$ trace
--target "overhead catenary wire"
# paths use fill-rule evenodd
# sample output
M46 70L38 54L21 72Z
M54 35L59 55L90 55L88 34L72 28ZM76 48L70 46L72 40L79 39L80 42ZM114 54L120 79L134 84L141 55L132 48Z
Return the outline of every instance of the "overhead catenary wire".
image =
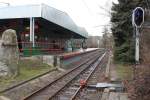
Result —
M106 14L102 13L98 13L96 14L102 15L106 17L111 17L111 15Z
M4 2L0 2L0 4L7 4L5 5L10 6L10 3Z
M110 13L111 15L111 12L103 7L102 7L99 5L98 4L99 8L100 8L107 12L108 12L108 14L100 13L97 14L108 17L111 17ZM93 12L91 10L85 0L82 0L82 1L87 9L90 15L92 15Z
M110 13L112 12L107 9L99 5L98 5L100 9L101 9L105 11L109 14L112 14Z
M85 1L86 0L82 0L83 3L87 9L90 15L92 15L92 13L90 9Z
M94 28L101 27L110 26L112 25L108 24L106 25L100 25L94 26Z

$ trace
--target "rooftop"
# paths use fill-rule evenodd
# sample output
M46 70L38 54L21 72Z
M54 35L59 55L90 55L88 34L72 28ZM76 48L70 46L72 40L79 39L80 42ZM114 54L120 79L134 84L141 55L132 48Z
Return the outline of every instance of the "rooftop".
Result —
M87 38L88 36L88 35L87 31L83 28L77 26L67 13L61 11L47 5L43 4L39 5L33 5L17 6L9 6L1 8L0 9L0 17L1 21L3 19L8 19L25 18L31 18L29 17L41 18L46 19L46 20L56 24L77 34L83 36L81 37Z

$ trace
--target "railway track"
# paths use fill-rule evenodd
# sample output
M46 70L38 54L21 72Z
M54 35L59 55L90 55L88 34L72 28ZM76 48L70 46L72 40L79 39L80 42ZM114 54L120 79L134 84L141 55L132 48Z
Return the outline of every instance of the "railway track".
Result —
M78 76L69 84L64 88L56 95L49 100L74 100L78 94L79 94L81 90L86 84L93 74L97 68L102 59L104 58L105 54L103 54L96 62L92 64L83 72ZM85 83L84 85L83 85L78 84L82 81L81 80ZM80 100L79 98L78 100Z
M92 75L90 79L88 81L87 85L95 85L95 83L97 83L102 82L106 80L104 76L105 76L105 72L108 60L108 53L103 60L101 62L96 69L96 70Z
M52 82L36 91L21 99L24 100L50 100L55 96L57 95L59 91L60 91L66 86L80 74L93 65L94 66L96 67L97 65L104 55L104 53L102 57L100 57L100 53L98 56L98 54L94 54L96 55L93 55L93 57L88 57L90 58L83 63L79 65L73 69L62 76L58 78ZM90 74L92 73L91 71ZM89 75L88 77L90 77Z
M80 91L76 97L75 100L101 100L103 92L103 89L101 88L96 88L92 86L94 86L98 83L105 82L107 81L105 77L104 78L105 74L106 68L108 60L108 54L107 54L98 66L95 71L91 76L87 83L87 86Z

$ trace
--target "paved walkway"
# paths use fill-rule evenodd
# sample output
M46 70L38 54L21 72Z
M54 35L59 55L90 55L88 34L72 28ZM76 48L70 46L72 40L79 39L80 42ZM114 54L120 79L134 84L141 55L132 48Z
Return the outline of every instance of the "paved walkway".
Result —
M128 95L127 93L123 93L113 92L104 92L102 96L102 99L100 100L129 100Z
M110 52L109 59L110 61L109 66L106 67L109 67L109 76L111 81L118 81L118 75L117 74L115 65L113 63L113 56L112 52Z

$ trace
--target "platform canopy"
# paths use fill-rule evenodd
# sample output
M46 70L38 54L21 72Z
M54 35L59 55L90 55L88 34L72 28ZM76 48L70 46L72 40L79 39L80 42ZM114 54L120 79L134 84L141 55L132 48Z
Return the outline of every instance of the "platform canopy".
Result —
M77 26L70 17L67 13L61 11L47 5L43 4L39 5L33 5L17 6L11 6L0 8L0 20L7 19L11 19L28 18L41 18L46 20L51 23L53 23L65 29L70 31L74 34L78 35L83 38L87 38L88 36L88 35L87 31L83 28Z

